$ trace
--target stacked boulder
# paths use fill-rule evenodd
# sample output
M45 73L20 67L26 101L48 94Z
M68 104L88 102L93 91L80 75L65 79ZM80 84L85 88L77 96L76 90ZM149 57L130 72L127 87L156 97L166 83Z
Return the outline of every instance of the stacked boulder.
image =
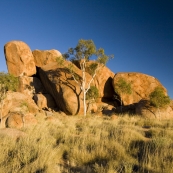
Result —
M29 98L34 99L37 111L42 109L51 110L59 110L69 115L79 114L83 114L83 95L79 83L82 76L82 72L80 68L79 62L73 62L67 61L62 59L61 53L57 50L37 50L31 51L28 45L21 41L12 41L7 43L4 47L4 51L9 74L10 73L19 78L19 92ZM146 106L141 106L141 100L149 98L149 94L153 91L155 87L162 87L166 95L167 91L157 79L151 76L145 74L139 73L118 73L114 74L111 70L104 66L99 68L94 79L91 84L92 85L98 88L99 93L99 97L95 103L88 107L88 111L94 110L96 113L101 107L107 109L115 110L120 104L119 100L114 100L114 96L119 94L114 91L115 86L116 86L119 79L122 78L131 83L132 89L132 94L130 95L125 94L122 96L120 96L124 106L135 105L135 109L138 114L141 109ZM92 77L89 73L89 65L94 62L92 61L86 63L86 71L85 73L87 81L86 82L86 89L88 84ZM70 71L69 67L73 65L73 70L78 78L78 82L74 79ZM173 112L172 108L170 106L169 112ZM5 115L9 114L6 111ZM7 121L11 123L11 120Z

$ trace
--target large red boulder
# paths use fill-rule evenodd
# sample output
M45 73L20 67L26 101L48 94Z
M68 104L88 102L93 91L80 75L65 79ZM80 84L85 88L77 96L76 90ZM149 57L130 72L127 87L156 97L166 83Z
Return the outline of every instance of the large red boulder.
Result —
M7 68L8 66L8 71L9 73L14 75L15 76L21 76L24 74L27 76L31 76L36 73L36 69L35 65L34 58L30 49L28 45L25 43L21 41L11 41L6 44L5 43L4 50L6 60Z
M116 73L113 79L113 82L112 82L114 89L116 86L116 85L120 78L122 78L126 81L131 84L132 92L132 94L123 94L121 97L122 100L124 105L127 105L139 102L142 99L148 99L148 98L150 94L156 87L160 87L164 90L165 94L167 94L167 90L165 88L155 77L147 75L142 73L130 72L123 72L121 73Z
M72 64L72 63L68 61L64 61L63 64L54 63L48 64L39 69L39 74L42 82L47 91L52 95L55 101L58 108L67 114L70 115L83 113L83 95L81 91L81 84L82 72L80 69L73 65L73 70L75 73L76 80L73 78L69 68ZM87 84L88 84L90 80L91 80L91 76L87 73L86 74ZM87 86L86 84L86 89L88 86L88 85Z

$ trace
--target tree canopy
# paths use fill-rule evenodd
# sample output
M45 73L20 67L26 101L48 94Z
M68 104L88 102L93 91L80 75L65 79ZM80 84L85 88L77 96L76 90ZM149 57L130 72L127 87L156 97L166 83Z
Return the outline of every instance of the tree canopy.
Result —
M80 39L78 42L77 46L74 48L69 48L67 53L63 54L63 56L65 59L69 59L73 61L74 60L80 60L85 59L86 62L89 61L92 56L98 57L97 58L97 62L98 62L105 65L109 58L113 58L113 55L105 55L104 50L103 48L96 49L96 47L93 41L91 40L86 40Z

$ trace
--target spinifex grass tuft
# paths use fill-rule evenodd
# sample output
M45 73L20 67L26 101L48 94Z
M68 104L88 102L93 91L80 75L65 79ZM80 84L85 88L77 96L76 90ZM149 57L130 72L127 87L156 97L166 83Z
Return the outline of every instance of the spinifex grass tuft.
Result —
M83 173L143 173L147 172L156 173L164 172L162 173L173 172L173 123L171 120L157 121L146 120L139 117L131 116L120 116L115 121L108 118L87 116L86 118L76 116L68 117L61 117L56 115L54 121L39 120L39 124L35 126L22 129L25 135L17 140L11 138L7 136L1 136L0 145L1 154L0 155L0 172L27 173L37 173L35 172L50 173L54 172L61 173L74 173L78 172Z

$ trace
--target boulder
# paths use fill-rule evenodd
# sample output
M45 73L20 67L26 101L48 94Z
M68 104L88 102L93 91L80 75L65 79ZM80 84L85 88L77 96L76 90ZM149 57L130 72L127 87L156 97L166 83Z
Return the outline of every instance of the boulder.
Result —
M98 110L97 103L93 102L89 103L88 101L87 106L87 112L90 113L96 113Z
M172 103L169 103L171 104L167 106L162 108L157 109L157 108L152 106L150 103L150 101L146 99L143 99L139 101L136 105L136 114L141 116L145 118L152 119L172 119L173 117L173 112Z
M17 77L17 76L21 76L25 74L27 76L31 76L34 74L36 74L36 69L35 65L34 58L30 49L28 45L25 43L21 41L11 41L6 44L5 43L4 50L6 61L6 63L8 68L8 72L11 74L12 74Z
M54 98L49 94L35 94L34 97L34 99L38 107L41 109L48 108L46 109L51 108L52 108L52 109L56 107L56 104Z
M83 95L81 91L81 85L80 87L82 71L75 66L73 68L74 73L75 71L76 80L78 81L75 81L68 67L73 64L68 61L64 61L63 65L57 64L59 63L54 63L48 64L39 69L39 73L41 80L41 81L48 92L53 96L57 106L59 109L69 115L79 114L83 112ZM86 74L87 84L90 79L91 81L91 77L87 72ZM86 84L86 89L88 86L88 84L87 86Z
M8 114L8 117L6 123L6 127L11 128L15 128L19 129L23 127L27 127L32 125L36 125L37 123L37 121L34 115L32 114L23 114L15 112L14 113L12 112Z
M46 93L46 91L39 78L35 77L22 76L20 77L19 78L19 92L24 93L22 94L30 95L32 97L33 94L36 93Z
M6 98L4 99L4 103L0 109L2 109L2 123L4 128L6 120L8 117L10 112L19 112L23 114L29 113L34 114L36 114L37 113L39 109L32 98L29 96L19 92L7 92Z
M56 62L57 58L61 56L61 53L57 50L51 49L53 50L34 50L32 53L34 57L35 63L36 66L39 67L43 67L45 65L49 64L53 62Z
M19 129L23 127L24 127L24 123L23 116L19 113L9 113L8 116L6 123L6 127L11 128L15 128Z
M123 94L123 96L121 96L122 101L124 105L128 105L133 104L138 102L142 99L147 99L152 91L156 88L154 87L159 87L163 88L164 91L167 96L167 91L165 88L155 77L140 73L132 72L126 72L122 73L116 73L113 79L113 82L112 82L114 89L119 79L122 78L126 80L127 82L131 83L132 90L132 94Z

